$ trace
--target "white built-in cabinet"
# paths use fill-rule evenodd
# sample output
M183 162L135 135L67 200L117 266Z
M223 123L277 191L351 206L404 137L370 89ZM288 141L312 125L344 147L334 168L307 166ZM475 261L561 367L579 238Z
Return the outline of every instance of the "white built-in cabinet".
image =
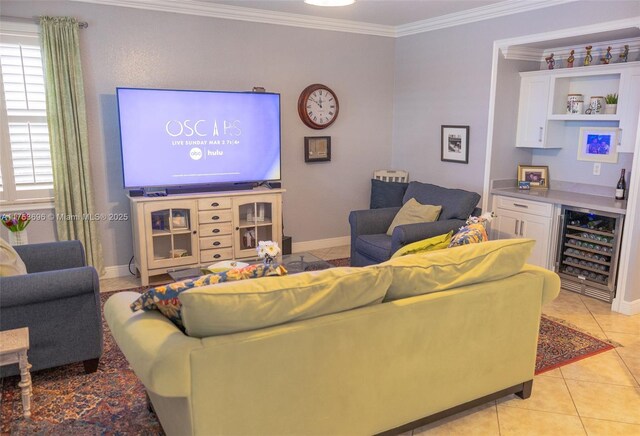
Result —
M504 196L494 196L493 203L493 211L497 215L490 225L491 239L529 238L537 241L527 262L544 268L553 269L553 261L551 254L554 248L554 243L553 239L555 222L554 215L555 208L553 204L526 200Z
M282 195L284 189L237 191L218 193L172 195L164 197L130 197L134 244L134 263L143 285L148 285L150 277L163 274L175 268L205 266L222 260L257 258L257 242L269 240L282 244Z
M634 152L640 102L640 63L633 62L624 64L596 65L591 66L527 72L520 73L521 78L516 141L516 147L533 148L558 148L578 145L580 127L607 127L619 129L618 152ZM584 99L584 109L587 109L592 96L620 95L616 114L567 114L567 98L568 94L582 94Z

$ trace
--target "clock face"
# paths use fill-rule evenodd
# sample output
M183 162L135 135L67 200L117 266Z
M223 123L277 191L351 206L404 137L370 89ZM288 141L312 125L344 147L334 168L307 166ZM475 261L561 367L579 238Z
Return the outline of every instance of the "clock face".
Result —
M308 87L301 93L298 104L299 115L304 123L308 126L315 129L322 129L327 127L333 123L337 117L339 109L339 105L337 97L334 92L324 85L315 84Z

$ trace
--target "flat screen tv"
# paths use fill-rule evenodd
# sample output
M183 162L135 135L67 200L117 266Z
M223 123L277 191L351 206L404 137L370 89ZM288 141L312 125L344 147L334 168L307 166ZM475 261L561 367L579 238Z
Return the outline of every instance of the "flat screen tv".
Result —
M117 88L117 101L119 117L124 183L125 188L181 188L229 185L280 180L281 133L280 128L280 95L273 93Z

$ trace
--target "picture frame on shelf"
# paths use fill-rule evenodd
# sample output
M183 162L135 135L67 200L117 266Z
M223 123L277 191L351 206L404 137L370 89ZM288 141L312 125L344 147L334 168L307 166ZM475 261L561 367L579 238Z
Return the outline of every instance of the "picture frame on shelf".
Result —
M304 148L305 162L314 162L331 161L331 136L313 136L313 137L304 137Z
M468 164L469 158L469 126L451 125L441 125L441 161Z
M618 137L619 133L619 129L614 127L581 127L580 129L577 159L581 161L599 162L606 163L617 163L618 159L618 152L617 150L619 143Z
M549 170L548 166L520 165L518 165L517 174L517 180L520 187L521 182L528 182L529 189L548 189L550 185L549 176Z

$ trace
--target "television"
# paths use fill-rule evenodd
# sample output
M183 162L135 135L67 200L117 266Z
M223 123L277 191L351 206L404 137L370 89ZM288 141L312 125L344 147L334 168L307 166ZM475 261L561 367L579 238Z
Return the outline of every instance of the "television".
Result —
M120 132L124 188L156 188L189 190L237 186L281 180L281 148L280 95L276 93L210 91L128 88L116 88Z

